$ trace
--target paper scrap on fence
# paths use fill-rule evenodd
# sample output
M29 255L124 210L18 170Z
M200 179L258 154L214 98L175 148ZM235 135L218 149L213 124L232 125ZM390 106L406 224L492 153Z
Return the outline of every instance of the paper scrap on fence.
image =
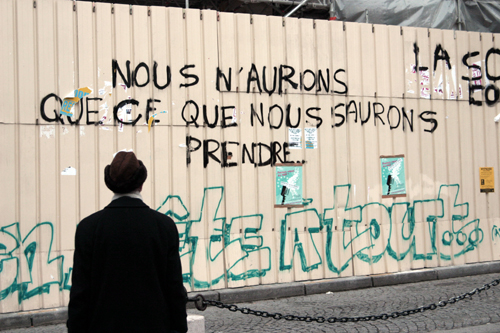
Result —
M92 89L91 89L87 87L83 87L85 88L80 88L76 90L75 90L66 97L64 98L62 107L60 111L60 115L65 115L71 117L73 116L72 107L77 103L84 97L92 93Z

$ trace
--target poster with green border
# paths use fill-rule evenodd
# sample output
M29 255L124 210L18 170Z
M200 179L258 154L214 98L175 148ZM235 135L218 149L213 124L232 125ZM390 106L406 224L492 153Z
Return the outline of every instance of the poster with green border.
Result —
M276 172L275 201L275 207L303 206L302 170L302 164L296 164L278 165L275 166Z
M392 156L380 156L381 169L382 189L382 197L395 197L406 196L406 183L405 174L404 155L396 155Z

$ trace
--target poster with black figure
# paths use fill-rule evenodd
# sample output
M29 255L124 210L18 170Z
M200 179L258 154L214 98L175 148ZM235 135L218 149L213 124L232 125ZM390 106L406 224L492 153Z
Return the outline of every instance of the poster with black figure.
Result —
M302 194L303 190L302 185L302 164L293 164L276 164L275 193L275 208L302 207L303 205L303 199Z
M382 191L382 198L393 197L406 197L406 191L405 169L404 160L404 155L393 155L391 156L380 156L381 169Z

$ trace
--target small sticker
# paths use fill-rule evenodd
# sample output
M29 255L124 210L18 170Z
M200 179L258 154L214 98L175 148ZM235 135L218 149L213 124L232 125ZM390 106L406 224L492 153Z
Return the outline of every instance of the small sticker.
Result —
M72 176L76 175L76 169L70 166L66 168L61 172L61 175L74 175Z
M40 127L40 137L46 137L49 139L55 137L55 125L43 125L41 126Z
M236 123L237 121L237 115L236 108L233 109L232 119L232 123Z
M83 87L85 88L80 88L76 90L75 90L66 97L64 98L62 107L60 111L60 114L65 115L70 117L73 116L72 107L77 103L84 97L92 93L91 89L87 87Z

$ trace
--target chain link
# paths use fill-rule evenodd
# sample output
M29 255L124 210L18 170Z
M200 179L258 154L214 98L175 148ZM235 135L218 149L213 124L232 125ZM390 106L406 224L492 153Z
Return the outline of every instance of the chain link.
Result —
M326 322L331 323L341 322L339 323L366 321L384 320L421 313L428 310L434 310L440 307L444 307L449 304L453 304L464 299L471 299L473 295L479 294L484 291L489 290L492 286L496 286L500 284L500 279L496 279L490 283L486 284L479 288L476 288L471 291L458 296L451 297L447 300L439 301L437 304L433 303L427 306L423 306L413 309L401 311L396 311L388 314L354 317L340 317L342 318L332 317L327 318L321 317L301 316L288 314L287 316L280 313L272 313L265 311L258 311L243 307L241 308L233 304L225 304L219 301L211 300L207 300L200 294L188 299L188 301L194 301L197 309L204 312L208 304L209 305L235 312L239 311L243 314L249 314L257 316L279 320L284 319L288 321L295 321L314 322L322 323Z

